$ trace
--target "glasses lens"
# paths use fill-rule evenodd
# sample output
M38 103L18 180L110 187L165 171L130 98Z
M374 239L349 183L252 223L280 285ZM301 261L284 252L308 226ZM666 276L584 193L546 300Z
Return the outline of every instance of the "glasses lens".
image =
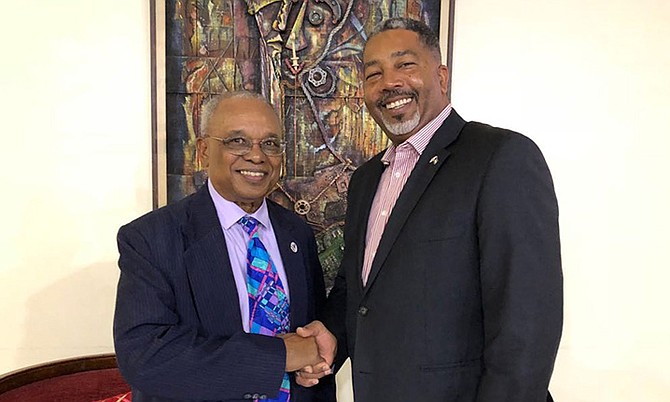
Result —
M222 142L227 151L238 156L243 156L250 152L253 146L254 142L244 137L232 137L223 139L212 137ZM268 138L258 142L262 152L269 156L278 156L284 153L285 147L285 142L277 138Z
M224 139L223 143L228 150L230 152L236 155L243 155L249 152L252 147L252 143L244 137L232 137Z
M261 141L260 146L262 151L267 155L272 156L276 156L282 154L284 150L284 143L280 140L276 138L271 138Z

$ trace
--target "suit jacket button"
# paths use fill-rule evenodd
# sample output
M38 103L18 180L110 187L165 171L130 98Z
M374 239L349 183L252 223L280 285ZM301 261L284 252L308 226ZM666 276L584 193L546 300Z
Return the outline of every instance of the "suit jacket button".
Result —
M367 307L363 306L361 306L358 310L359 315L364 316L366 316L368 313L369 309Z

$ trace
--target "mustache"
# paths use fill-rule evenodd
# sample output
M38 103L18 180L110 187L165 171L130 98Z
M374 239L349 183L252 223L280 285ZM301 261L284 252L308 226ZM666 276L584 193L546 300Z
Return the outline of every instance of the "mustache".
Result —
M381 98L376 102L376 106L381 108L387 103L390 98L401 96L411 97L416 98L417 94L415 91L412 91L395 89L393 90L383 90Z

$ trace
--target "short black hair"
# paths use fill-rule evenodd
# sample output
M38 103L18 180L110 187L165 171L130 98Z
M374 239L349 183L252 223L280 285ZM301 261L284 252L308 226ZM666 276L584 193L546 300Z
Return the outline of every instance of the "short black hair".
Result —
M374 36L382 32L395 29L405 29L417 33L421 42L430 50L436 53L436 54L441 60L441 52L439 38L435 32L427 25L421 21L408 18L394 17L383 21L377 25L369 35L368 40Z

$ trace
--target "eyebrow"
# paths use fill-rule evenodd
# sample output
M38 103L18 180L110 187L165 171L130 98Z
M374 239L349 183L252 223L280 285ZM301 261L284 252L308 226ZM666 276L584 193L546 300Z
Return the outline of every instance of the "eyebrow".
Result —
M238 130L240 129L236 130L231 130L227 133L229 134L228 138L236 136L239 136L247 138L247 134L246 136L244 130ZM272 138L281 139L282 139L282 135L276 133L272 131L273 132L269 132L267 137L263 138L263 140Z
M401 57L407 55L412 55L416 56L417 54L416 52L410 49L405 49L407 50L397 51L392 53L390 57L395 58ZM380 64L378 60L371 60L371 61L364 63L363 67L364 69L374 65Z

